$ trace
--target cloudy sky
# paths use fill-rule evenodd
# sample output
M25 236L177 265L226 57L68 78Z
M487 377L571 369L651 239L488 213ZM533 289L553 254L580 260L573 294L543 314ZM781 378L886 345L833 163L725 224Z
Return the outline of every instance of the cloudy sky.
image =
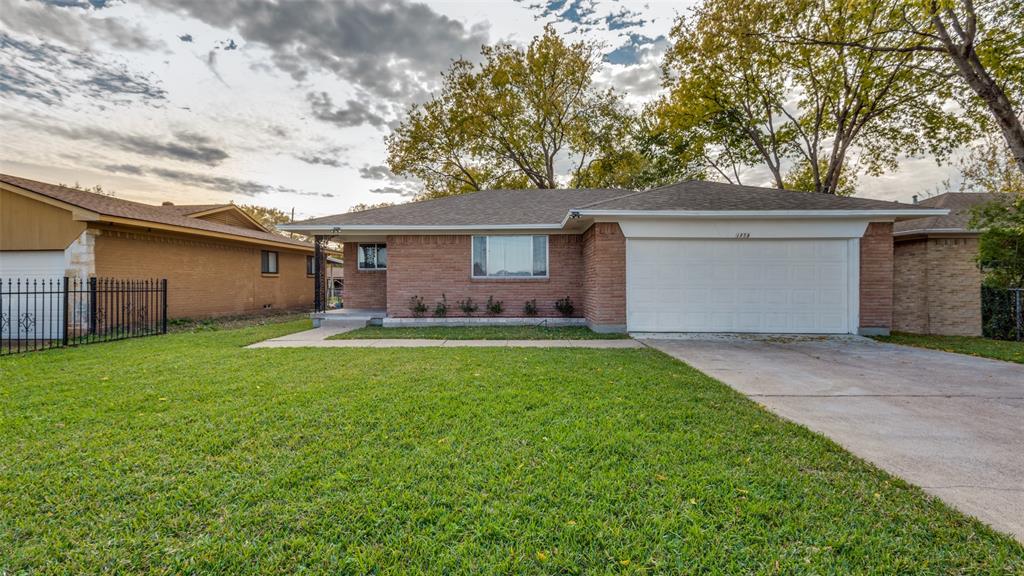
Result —
M628 101L637 106L659 91L659 64L668 30L686 2L595 0L434 2L334 0L0 0L0 171L51 182L101 186L122 198L146 202L206 203L234 201L294 210L297 218L341 212L359 202L404 201L415 187L393 178L383 166L386 152L383 140L409 103L426 99L452 58L476 58L481 44L502 41L525 44L550 21L570 39L589 38L604 43L606 64L596 80L628 94ZM908 159L897 173L860 180L861 196L910 201L912 194L928 194L956 171L925 159Z

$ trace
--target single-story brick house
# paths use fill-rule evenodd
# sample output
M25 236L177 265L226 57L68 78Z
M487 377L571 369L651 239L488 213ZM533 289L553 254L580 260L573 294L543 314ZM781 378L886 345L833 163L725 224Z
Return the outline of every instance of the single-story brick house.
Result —
M576 314L595 330L642 332L883 333L890 331L893 317L893 223L907 218L946 215L948 210L883 201L698 181L688 181L641 192L611 189L494 190L318 218L283 226L287 229L345 243L345 307L385 310L385 321L413 316L409 299L421 297L430 309L445 294L452 317L462 315L455 302L470 297L482 306L489 296L504 302L504 317L524 317L524 302L535 299L540 317L557 317L555 301L567 297L574 301Z
M209 205L150 205L66 187L0 174L0 278L109 277L123 279L166 278L168 282L168 318L195 318L255 312L270 309L312 308L313 245L271 232L233 204Z
M992 195L984 193L946 193L923 200L917 206L946 209L950 214L919 218L897 222L894 227L895 276L894 281L894 330L927 334L980 336L982 332L981 289L983 274L977 262L979 232L969 228L971 208L994 199Z

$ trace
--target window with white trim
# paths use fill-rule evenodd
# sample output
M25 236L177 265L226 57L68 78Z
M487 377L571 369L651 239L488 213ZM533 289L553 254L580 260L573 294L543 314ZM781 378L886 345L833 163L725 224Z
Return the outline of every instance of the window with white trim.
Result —
M359 244L357 250L357 265L359 270L386 270L387 266L387 248L385 243L368 243L366 244Z
M548 277L548 236L542 235L531 236L527 235L517 235L515 236L474 236L472 247L472 277L480 278Z

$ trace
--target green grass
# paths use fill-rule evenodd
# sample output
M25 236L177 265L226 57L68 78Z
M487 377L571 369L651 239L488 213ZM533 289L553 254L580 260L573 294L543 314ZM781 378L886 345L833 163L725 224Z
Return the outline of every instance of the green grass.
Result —
M876 337L877 340L890 343L934 349L1019 363L1024 363L1024 342L1007 341L997 340L980 337L923 335L896 332L886 337Z
M245 344L308 327L305 321L232 330L185 333L0 359L0 574L40 573L349 574L1022 574L1024 547L855 458L830 441L775 417L725 386L655 351L563 349L241 349Z
M327 339L434 339L467 340L477 339L484 340L533 340L556 339L580 340L589 339L621 339L628 338L627 334L613 333L597 333L586 327L496 326L445 327L441 326L415 327L389 327L370 326L335 335Z

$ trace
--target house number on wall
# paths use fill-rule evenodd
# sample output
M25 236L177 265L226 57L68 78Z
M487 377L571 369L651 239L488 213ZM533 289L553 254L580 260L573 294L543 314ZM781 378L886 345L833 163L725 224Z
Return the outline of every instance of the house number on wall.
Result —
M735 238L738 239L749 239L750 237L750 233L748 232L738 232L740 233L736 233Z

